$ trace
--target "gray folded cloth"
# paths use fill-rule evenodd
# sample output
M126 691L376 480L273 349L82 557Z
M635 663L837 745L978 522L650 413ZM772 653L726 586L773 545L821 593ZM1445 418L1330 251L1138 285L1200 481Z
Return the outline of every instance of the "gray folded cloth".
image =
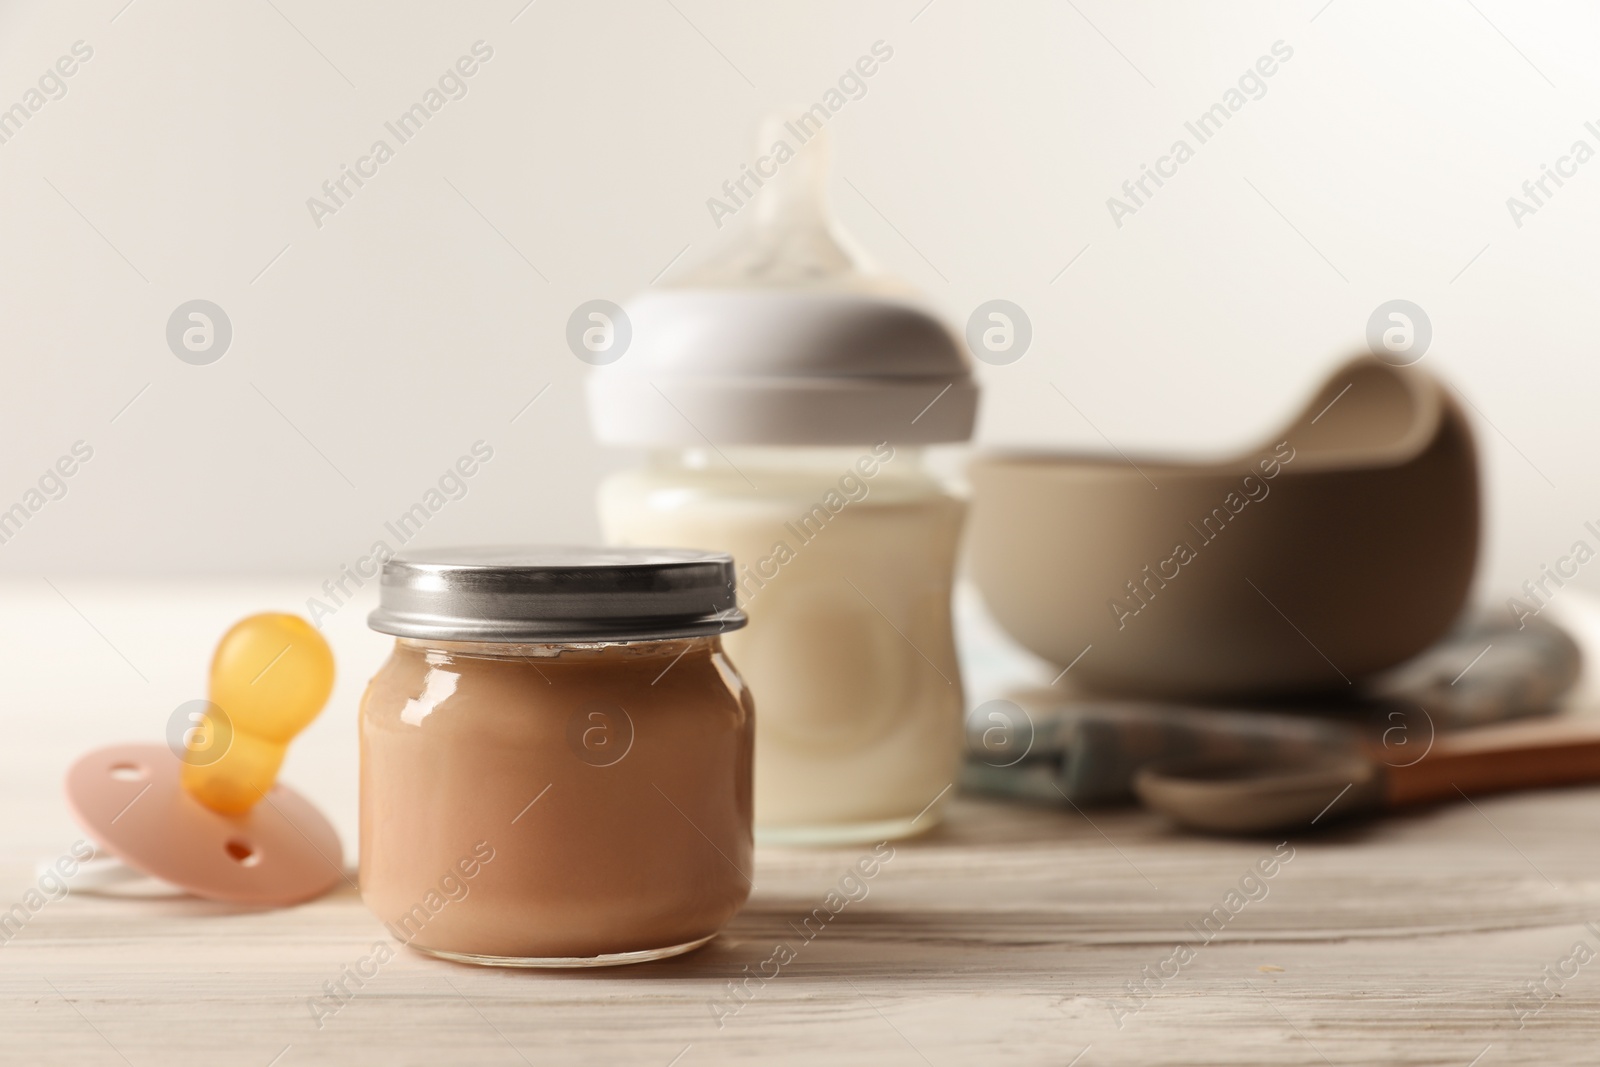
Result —
M1519 629L1496 617L1481 615L1469 619L1431 649L1360 686L1355 698L1228 708L1170 703L1075 699L1048 688L1022 690L977 706L967 716L967 756L960 782L965 790L1061 803L1104 804L1131 800L1133 775L1148 762L1178 756L1291 760L1316 753L1377 745L1399 764L1424 753L1435 731L1445 732L1520 717L1552 714L1578 678L1583 659L1576 643L1558 626L1535 618Z

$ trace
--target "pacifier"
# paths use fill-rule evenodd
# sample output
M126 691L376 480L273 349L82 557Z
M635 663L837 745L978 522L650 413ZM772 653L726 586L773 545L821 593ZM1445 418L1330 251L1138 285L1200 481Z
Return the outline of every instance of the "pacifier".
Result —
M74 817L99 847L127 867L201 897L255 906L286 906L319 897L344 876L342 847L334 828L310 801L276 779L289 742L320 713L331 692L334 674L333 653L317 629L297 615L267 613L241 619L220 640L210 667L209 700L182 705L169 728L168 744L120 744L94 750L80 758L68 771L64 788ZM101 872L95 884L102 887L122 880L113 873Z

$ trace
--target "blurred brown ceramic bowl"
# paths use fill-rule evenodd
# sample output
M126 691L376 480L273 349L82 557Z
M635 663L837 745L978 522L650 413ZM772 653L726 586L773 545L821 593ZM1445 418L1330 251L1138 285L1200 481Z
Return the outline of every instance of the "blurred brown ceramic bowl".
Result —
M1079 686L1102 693L1199 698L1275 695L1339 688L1409 658L1443 635L1463 606L1474 570L1479 539L1479 484L1474 444L1467 420L1443 384L1429 374L1362 356L1332 374L1299 417L1259 448L1224 463L1194 464L1061 454L1014 454L979 457L971 467L974 500L969 537L971 570L994 617L1022 645L1064 668Z

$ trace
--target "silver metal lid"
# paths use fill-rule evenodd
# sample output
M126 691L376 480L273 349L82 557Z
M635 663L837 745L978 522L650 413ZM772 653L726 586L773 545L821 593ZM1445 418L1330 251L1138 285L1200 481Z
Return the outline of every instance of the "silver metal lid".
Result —
M380 605L367 619L371 629L400 637L488 643L550 643L657 640L709 635L736 630L748 621L737 605L734 563L729 553L644 547L487 546L429 550L399 556L384 562L380 584Z

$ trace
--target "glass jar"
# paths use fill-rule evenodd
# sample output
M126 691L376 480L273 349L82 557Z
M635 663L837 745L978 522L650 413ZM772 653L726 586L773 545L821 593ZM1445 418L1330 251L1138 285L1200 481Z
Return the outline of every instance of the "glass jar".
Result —
M762 697L762 728L756 743L756 837L779 844L833 844L884 840L927 830L938 823L962 754L962 693L951 619L953 571L965 506L922 467L918 450L885 443L856 447L736 447L655 452L648 467L614 474L600 487L599 508L605 538L615 544L702 545L731 553L737 563L739 594L751 626L728 639L728 648Z
M372 679L361 705L361 887L364 901L397 939L423 952L463 962L508 966L577 967L637 962L686 952L710 940L741 906L751 887L753 706L749 692L722 649L720 635L745 623L736 605L732 559L722 554L648 549L465 549L399 558L386 562L372 628L399 638L388 660Z

